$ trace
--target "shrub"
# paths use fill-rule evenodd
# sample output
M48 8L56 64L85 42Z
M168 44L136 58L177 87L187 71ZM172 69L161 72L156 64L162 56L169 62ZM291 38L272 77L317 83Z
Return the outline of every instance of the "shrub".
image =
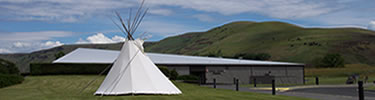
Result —
M170 77L170 72L167 67L163 66L159 66L161 67L158 67L161 71L166 77Z
M345 61L340 54L328 54L326 55L325 55L321 61L320 66L323 67L327 68L330 67L344 67L345 63Z
M24 80L23 76L17 75L11 75L7 74L9 75L4 74L0 74L0 88L16 84L22 83L23 79Z
M59 52L55 54L55 59L57 59L64 56L66 54L64 52L60 51Z
M0 60L0 88L16 84L21 83L24 79L19 73L19 71L17 67L16 67L14 63L1 59Z
M215 52L210 52L207 54L203 56L214 57L222 57L223 55L222 51L220 50L219 50Z
M180 75L182 76L178 76L177 79L178 80L196 80L200 79L196 76L192 75Z
M271 57L271 55L267 53L259 53L255 54L243 53L237 53L239 54L235 54L234 57L235 58L237 58L242 57L243 59L256 60L269 60Z
M178 76L179 76L177 71L174 69L170 72L170 79L172 80L176 80Z
M269 60L271 57L271 55L267 53L259 53L257 54L256 55L255 60Z

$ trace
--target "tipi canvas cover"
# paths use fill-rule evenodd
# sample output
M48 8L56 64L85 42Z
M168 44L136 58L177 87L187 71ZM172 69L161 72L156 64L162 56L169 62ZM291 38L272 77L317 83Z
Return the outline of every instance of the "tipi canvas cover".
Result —
M143 52L143 41L139 39L134 40L129 40L125 41L121 50L120 54L114 63L108 74L97 91L93 94L98 95L115 95L138 94L181 94L181 91L160 71L157 67Z

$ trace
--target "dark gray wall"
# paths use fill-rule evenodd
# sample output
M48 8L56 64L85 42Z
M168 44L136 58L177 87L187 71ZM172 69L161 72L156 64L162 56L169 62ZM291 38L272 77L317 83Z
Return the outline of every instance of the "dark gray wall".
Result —
M304 69L303 67L283 66L211 66L213 65L205 67L209 70L206 73L206 83L213 83L213 79L216 78L217 83L221 83L232 84L233 82L233 77L235 77L239 79L241 84L249 84L251 80L250 79L251 76L265 76L265 74L271 72L269 76L275 76L275 80L277 84L303 84L304 79ZM179 75L186 75L190 74L190 70L189 66L174 66L168 65L170 66L166 66L171 70L175 68Z

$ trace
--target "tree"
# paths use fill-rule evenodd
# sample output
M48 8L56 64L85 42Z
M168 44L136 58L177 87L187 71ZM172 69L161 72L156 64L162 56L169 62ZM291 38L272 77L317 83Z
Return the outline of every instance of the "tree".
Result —
M163 66L160 66L159 68L166 77L170 77L170 72L167 67Z
M340 54L326 54L321 61L320 67L321 66L322 67L344 67L345 63L345 61Z
M176 80L179 75L177 71L174 69L170 72L170 79L172 80Z
M219 50L215 52L210 52L206 55L209 57L222 57L223 55L221 50Z
M14 63L1 59L0 60L0 74L19 74L19 70L18 69L15 65Z
M235 58L242 57L243 59L256 60L269 60L271 57L271 55L267 53L259 53L255 54L243 53L239 53L234 56Z
M57 59L64 56L66 54L64 52L60 51L59 52L55 54L55 59Z
M257 55L256 53L255 60L269 60L271 57L271 55L267 53L258 53Z

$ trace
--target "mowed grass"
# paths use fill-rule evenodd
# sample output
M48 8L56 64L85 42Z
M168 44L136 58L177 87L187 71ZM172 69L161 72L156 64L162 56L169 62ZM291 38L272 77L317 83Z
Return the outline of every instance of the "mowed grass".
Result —
M305 71L305 76L306 84L315 84L315 77L319 77L319 83L322 84L332 85L335 84L345 84L345 83L349 76L356 74L360 75L360 80L364 81L364 80L367 75L368 79L367 82L371 82L375 81L375 66L371 66L363 64L348 64L343 68L306 68Z
M294 97L284 96L278 95L274 96L269 94L264 94L244 92L238 92L230 90L207 88L209 87L201 87L197 85L177 82L175 82L176 86L184 93L180 95L148 95L126 96L94 96L93 94L99 86L105 76L101 77L90 86L86 90L80 94L79 92L88 82L97 76L73 75L62 75L60 76L28 76L25 81L21 84L16 85L0 89L0 100L58 100L109 100L135 99L138 100L202 100L251 100L307 100L309 99Z
M372 82L375 81L375 66L371 66L364 64L348 64L343 68L306 68L305 71L305 76L306 84L309 85L315 84L315 77L319 77L319 83L325 85L345 84L349 76L356 74L360 75L360 80L364 81L365 77L368 76L368 82Z
M375 85L371 86L368 87L364 89L366 90L370 90L375 91Z
M314 76L323 77L346 77L351 75L356 74L363 76L375 77L375 66L371 66L364 64L348 64L343 68L306 68L305 71L305 76L308 77L316 77Z

